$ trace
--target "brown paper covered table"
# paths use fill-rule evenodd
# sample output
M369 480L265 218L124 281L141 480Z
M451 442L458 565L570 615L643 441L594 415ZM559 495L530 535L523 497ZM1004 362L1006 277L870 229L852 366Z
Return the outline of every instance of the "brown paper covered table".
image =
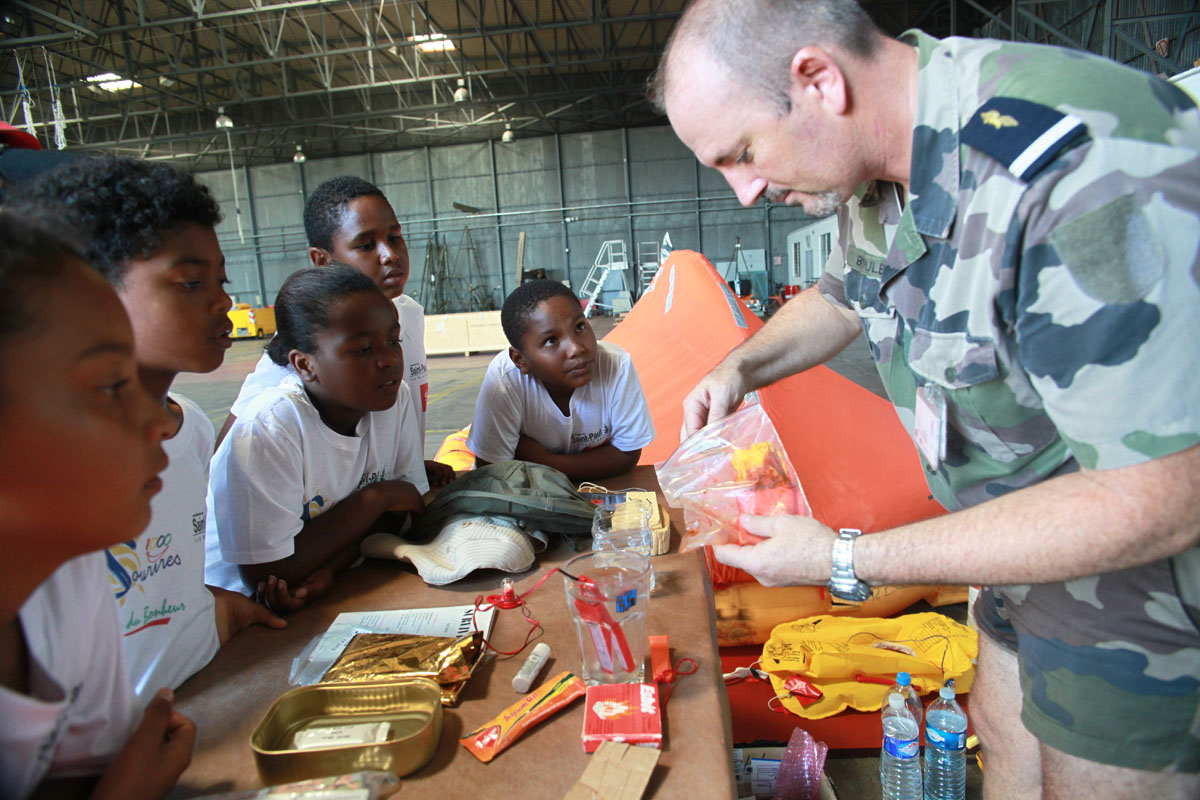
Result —
M172 798L260 787L249 742L251 733L275 699L290 688L287 681L292 660L312 638L324 632L340 612L469 605L480 594L498 593L504 572L482 570L446 587L427 586L407 563L371 560L340 575L328 593L288 619L288 628L277 631L258 626L242 631L176 693L178 709L198 725L195 754ZM658 584L647 611L648 634L669 634L673 660L694 657L699 670L674 684L664 716L664 749L645 796L656 798L734 798L729 712L717 649L711 588L699 551L677 553L683 513L672 508L672 552L653 558ZM532 730L487 765L477 760L457 740L521 698L510 682L529 652L528 648L518 656L485 660L461 696L457 706L445 709L443 737L431 764L403 780L399 797L491 797L515 800L562 797L580 776L589 759L580 742L584 705L582 699ZM565 669L579 671L579 650L568 614L561 578L556 573L528 598L526 605L545 630L542 638L553 650L539 677L539 681ZM555 537L528 572L513 576L519 594L528 591L549 568L565 562L574 552ZM518 610L498 612L491 642L502 651L519 647L530 627ZM625 477L604 481L609 488L658 488L652 468L638 467Z

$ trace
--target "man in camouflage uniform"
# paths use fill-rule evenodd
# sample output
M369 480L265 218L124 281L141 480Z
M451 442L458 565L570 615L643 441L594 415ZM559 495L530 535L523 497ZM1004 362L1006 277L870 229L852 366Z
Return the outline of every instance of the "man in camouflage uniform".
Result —
M984 635L971 709L985 749L986 797L1200 797L1200 410L1200 114L1182 91L1150 76L1083 53L994 41L932 38L917 31L886 39L850 0L700 0L677 25L653 89L676 131L702 162L721 170L746 206L761 197L803 205L811 215L839 214L839 243L817 288L800 294L702 381L685 400L685 429L692 430L735 409L747 392L828 359L864 330L892 401L922 454L930 488L953 514L838 545L852 556L850 574L875 584L965 582L989 585L976 609ZM813 519L746 518L745 528L770 538L755 547L715 547L719 560L748 570L766 584L821 583L830 578L836 534Z

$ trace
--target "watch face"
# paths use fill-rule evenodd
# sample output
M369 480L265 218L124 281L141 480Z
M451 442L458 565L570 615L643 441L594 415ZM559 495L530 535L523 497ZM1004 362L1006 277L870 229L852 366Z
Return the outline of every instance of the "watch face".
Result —
M870 587L866 583L859 581L855 581L852 583L838 583L830 582L828 587L832 595L840 599L855 602L862 602L869 598L871 593Z

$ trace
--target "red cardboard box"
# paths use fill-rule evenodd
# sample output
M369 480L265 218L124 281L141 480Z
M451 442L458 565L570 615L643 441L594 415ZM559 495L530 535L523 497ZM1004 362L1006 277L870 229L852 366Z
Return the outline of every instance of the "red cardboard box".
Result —
M613 741L657 749L662 749L662 728L657 685L623 683L591 686L587 688L585 714L582 739L585 752L594 752L603 741Z

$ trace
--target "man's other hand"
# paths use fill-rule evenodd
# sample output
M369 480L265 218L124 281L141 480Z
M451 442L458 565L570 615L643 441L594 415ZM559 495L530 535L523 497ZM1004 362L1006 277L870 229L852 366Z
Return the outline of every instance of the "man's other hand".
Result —
M820 585L828 582L832 572L832 549L837 533L811 517L797 516L764 516L742 515L739 520L743 528L754 535L767 537L765 541L752 545L717 545L712 548L714 555L721 563L744 570L765 586Z
M684 399L683 407L684 413L681 440L710 423L718 420L737 410L744 398L745 392L741 378L736 368L721 364L699 382Z

